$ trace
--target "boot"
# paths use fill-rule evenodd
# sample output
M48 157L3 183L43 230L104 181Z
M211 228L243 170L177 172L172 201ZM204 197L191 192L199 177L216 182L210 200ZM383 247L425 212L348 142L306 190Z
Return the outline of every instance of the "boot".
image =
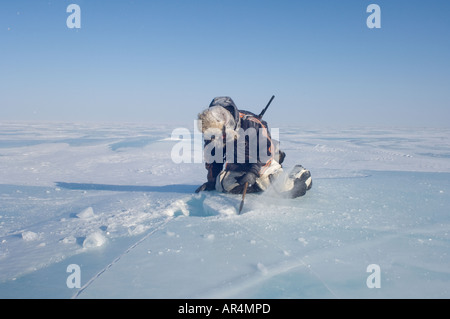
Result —
M294 186L289 192L289 198L296 198L305 195L307 190L311 189L312 185L312 178L310 172L304 168L300 165L296 165L289 174L289 178L291 178L294 182Z

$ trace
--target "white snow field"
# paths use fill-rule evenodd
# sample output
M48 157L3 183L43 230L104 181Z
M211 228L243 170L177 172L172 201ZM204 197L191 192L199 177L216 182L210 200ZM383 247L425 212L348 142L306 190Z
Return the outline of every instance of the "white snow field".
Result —
M312 172L313 187L304 197L292 200L280 199L268 194L247 194L242 215L236 215L241 197L210 192L195 195L194 190L207 179L203 163L173 163L170 150L180 141L171 140L172 126L128 124L0 123L0 298L450 298L450 129L434 128L348 128L310 129L302 127L279 127L281 146L287 155L284 167L288 170L296 164L301 164ZM75 271L69 265L77 265L80 271ZM193 132L193 125L186 125L187 129Z

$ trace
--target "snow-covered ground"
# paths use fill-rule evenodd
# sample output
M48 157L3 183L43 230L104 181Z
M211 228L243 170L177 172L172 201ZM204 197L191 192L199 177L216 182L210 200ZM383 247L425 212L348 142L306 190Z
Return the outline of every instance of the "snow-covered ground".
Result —
M235 214L241 197L215 193L194 194L194 189L206 180L206 171L201 163L173 163L170 150L180 141L170 140L174 127L158 125L128 124L8 123L0 123L0 298L326 298L450 298L450 129L434 128L366 128L317 129L298 127L279 127L282 148L287 154L285 165L286 170L300 163L312 172L314 186L304 197L293 200L280 199L267 195L248 194L242 215ZM80 288L69 288L74 273L68 265L79 265ZM380 288L368 288L367 279L371 283L380 282ZM379 265L379 271L368 272L368 265ZM185 127L193 132L193 125Z

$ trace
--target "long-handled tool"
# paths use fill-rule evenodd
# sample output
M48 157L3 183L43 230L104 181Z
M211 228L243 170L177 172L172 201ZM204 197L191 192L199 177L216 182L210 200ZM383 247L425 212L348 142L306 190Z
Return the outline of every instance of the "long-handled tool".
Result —
M244 188L242 198L240 205L238 214L240 214L243 208L245 198L248 186L248 182L247 181L244 185Z

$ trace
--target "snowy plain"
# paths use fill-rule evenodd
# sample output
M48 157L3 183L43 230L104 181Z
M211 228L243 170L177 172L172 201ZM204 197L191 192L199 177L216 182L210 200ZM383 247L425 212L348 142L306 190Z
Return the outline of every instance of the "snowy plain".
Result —
M299 163L311 171L314 186L304 197L293 200L280 199L268 194L247 194L243 214L236 215L241 197L214 192L195 194L194 190L206 180L206 171L201 163L173 163L170 150L179 142L170 138L174 127L167 125L121 124L31 123L2 122L0 126L0 298L450 298L450 128L389 128L373 127L323 128L279 127L281 147L287 154L284 166L287 170ZM74 264L80 266L81 288L69 288L67 267ZM369 288L367 267L373 264L379 265L381 288ZM194 131L193 125L187 125L187 129Z

